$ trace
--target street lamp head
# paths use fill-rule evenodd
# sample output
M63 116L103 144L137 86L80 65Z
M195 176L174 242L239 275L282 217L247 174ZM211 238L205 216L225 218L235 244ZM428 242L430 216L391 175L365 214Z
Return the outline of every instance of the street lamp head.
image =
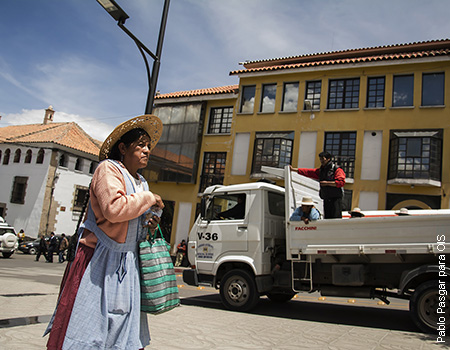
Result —
M113 18L117 21L122 24L126 23L125 22L129 17L121 7L113 0L97 0L97 1Z

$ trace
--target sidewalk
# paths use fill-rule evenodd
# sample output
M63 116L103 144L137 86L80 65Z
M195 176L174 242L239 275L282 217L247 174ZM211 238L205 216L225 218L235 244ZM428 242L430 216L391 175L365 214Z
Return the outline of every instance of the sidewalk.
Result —
M189 349L236 350L242 349L251 350L293 350L304 349L363 350L370 349L377 350L396 349L415 350L448 349L448 342L442 346L435 343L435 337L412 332L313 321L303 318L276 317L269 314L253 313L242 313L223 310L221 306L202 307L187 298L183 305L165 314L148 316L152 341L146 350L185 350ZM58 285L66 264L53 264L52 268L43 270L41 263L36 263L20 272L20 279L16 269L5 267L0 259L0 321L0 349L5 350L25 349L30 350L45 349L47 338L42 336L55 305L59 288ZM177 275L183 272L184 268L176 268ZM44 278L50 279L51 283L43 283Z

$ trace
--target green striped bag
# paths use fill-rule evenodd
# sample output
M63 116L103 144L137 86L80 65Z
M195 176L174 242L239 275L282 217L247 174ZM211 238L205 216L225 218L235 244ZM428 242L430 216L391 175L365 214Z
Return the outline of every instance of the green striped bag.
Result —
M150 234L150 242L146 240L139 242L139 260L141 291L141 311L154 314L159 314L170 310L180 305L180 301L179 296L175 273L171 257L169 253L170 245L162 238L162 233L158 225L158 229L154 236ZM160 237L156 237L159 229Z

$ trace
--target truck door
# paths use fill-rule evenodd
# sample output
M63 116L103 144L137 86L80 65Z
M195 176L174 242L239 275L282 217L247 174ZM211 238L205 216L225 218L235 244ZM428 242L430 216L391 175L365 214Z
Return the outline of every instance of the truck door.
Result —
M215 194L210 200L207 209L205 217L200 219L197 232L197 246L196 261L199 271L213 271L214 263L223 253L243 252L248 250L248 222L247 215L248 211L247 204L247 193Z

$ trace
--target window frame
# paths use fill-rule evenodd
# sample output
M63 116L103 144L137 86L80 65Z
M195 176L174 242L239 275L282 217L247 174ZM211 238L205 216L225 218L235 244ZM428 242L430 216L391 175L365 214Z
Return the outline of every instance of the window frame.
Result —
M409 180L415 182L442 181L442 174L443 160L442 156L443 136L443 129L435 129L433 130L392 130L390 136L389 151L388 174L387 178L391 181L400 180ZM420 139L420 156L413 155L413 151L408 155L409 147L415 146L408 142L416 139ZM420 173L429 175L427 176L420 176ZM405 161L398 161L405 158ZM425 170L428 165L429 169ZM419 165L421 169L418 169ZM419 176L415 176L417 173Z
M333 79L329 79L328 90L327 109L332 110L355 109L359 109L360 85L360 76L355 78ZM343 84L342 89L342 93L339 89L339 85L341 82ZM336 82L336 89L332 86ZM357 86L357 90L353 88ZM350 98L350 102L346 101ZM350 103L350 107L346 104ZM334 93L337 96L333 96ZM348 96L349 93L352 96ZM356 93L356 96L353 95ZM353 100L356 99L356 102ZM338 95L342 94L342 96Z
M356 153L357 131L332 131L330 132L325 132L324 139L324 150L330 153L333 157L333 161L343 169L345 173L347 178L354 178L355 167ZM329 146L330 144L326 142L329 140L328 136L332 136L331 139L331 147ZM338 152L336 152L336 148L335 145L338 145ZM346 152L352 154L343 154ZM339 139L338 143L334 142ZM344 141L349 140L346 142Z
M75 212L82 212L83 207L87 196L88 196L89 191L89 187L77 185L75 188L73 200L72 211ZM83 192L84 194L82 201L79 194Z
M401 75L395 75L393 76L392 89L392 107L397 108L406 107L406 108L410 107L414 107L414 74L403 74ZM411 104L401 104L398 102L396 102L396 99L395 95L397 91L396 92L396 81L398 85L400 79L402 79L403 78L408 78L412 79L411 81L411 85L408 89L411 96L410 95Z
M231 134L231 127L233 115L233 106L226 106L222 107L211 107L207 135L226 134ZM214 112L220 111L220 116ZM219 131L214 131L217 130Z
M311 109L314 110L320 110L322 84L322 80L313 80L309 81L306 81L305 86L305 100L303 104L303 110L307 110L305 103L306 100L309 100L311 103ZM308 86L312 84L313 85L315 85L311 88L315 91L309 92L310 87ZM316 89L320 90L317 93ZM317 108L314 107L317 106Z
M284 82L283 85L283 93L281 107L281 111L286 113L291 112L296 112L298 109L299 89L300 85L298 81L296 82ZM296 98L295 103L295 109L286 109L286 104L287 86L290 85L296 85L296 91L297 93L295 94ZM294 102L294 100L291 101Z
M32 150L30 149L28 149L26 153L25 159L24 163L26 164L30 164L32 161Z
M239 113L242 114L252 114L254 113L255 101L256 89L256 85L245 85L247 86L242 86L242 90L241 94L240 103ZM244 112L244 106L246 101L251 101L252 97L253 99L252 106L248 111L246 109ZM246 96L245 91L249 91L251 88L253 93L251 98L248 100L245 99Z
M260 109L259 110L260 113L273 113L275 112L275 108L277 89L277 83L265 83L267 84L262 84L261 93ZM265 106L269 105L264 100L267 95L271 101L273 96L273 109L268 110L264 110ZM273 93L272 89L275 88L275 93L273 94Z
M16 204L25 204L25 199L28 180L28 177L20 176L16 176L15 175L11 193L10 202Z
M223 184L225 173L226 164L227 152L204 152L203 156L203 160L202 171L200 176L199 193L202 193L208 186L219 184ZM219 162L222 166L217 166L219 159L223 162ZM207 168L209 165L213 165L211 167ZM211 161L207 161L208 157Z
M445 104L445 72L434 72L432 73L423 73L422 76L422 81L421 102L421 106L426 107L440 106L444 106ZM440 99L439 103L429 103L425 104L424 101L424 96L425 88L424 90L425 83L425 79L423 78L430 76L434 76L432 75L437 76L437 75L442 76L442 81L441 92L439 97ZM434 96L437 94L431 94Z
M288 131L286 132L276 132L272 133L262 132L256 133L254 143L252 166L252 174L261 174L261 166L270 166L280 168L291 164L294 144L294 131ZM264 143L273 141L272 146ZM267 158L265 161L264 157L271 158L276 158L270 161ZM269 150L265 149L268 147L272 149ZM278 151L274 149L278 147ZM270 135L272 135L278 136L276 137ZM263 154L267 151L267 154Z
M385 106L386 83L386 80L385 76L375 76L373 77L368 77L367 80L367 91L366 104L366 108L384 108ZM375 86L375 94L374 96L370 96L371 89L370 88L371 86ZM383 80L382 84L382 88L379 88L380 85L378 81L379 79ZM378 98L380 98L381 96L382 100L381 105L377 105L379 104ZM376 80L375 84L372 85L371 82L372 81ZM375 101L371 101L372 98ZM371 105L372 102L375 105Z

